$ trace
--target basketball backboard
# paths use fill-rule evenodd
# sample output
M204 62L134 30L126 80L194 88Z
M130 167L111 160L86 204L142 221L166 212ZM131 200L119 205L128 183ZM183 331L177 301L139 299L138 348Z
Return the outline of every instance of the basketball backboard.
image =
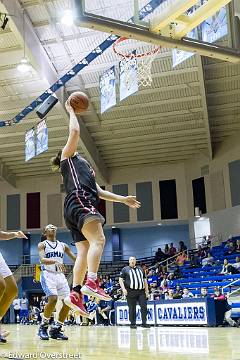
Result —
M203 55L227 61L236 62L240 62L239 51L231 48L227 48L217 45L212 45L202 40L202 36L192 39L188 37L192 30L197 29L207 20L212 19L212 16L216 18L216 14L222 9L230 3L230 0L156 0L149 1L143 0L102 0L101 2L94 0L75 0L76 12L76 25L114 34L118 36L123 36L169 48L174 48L186 51L196 52Z

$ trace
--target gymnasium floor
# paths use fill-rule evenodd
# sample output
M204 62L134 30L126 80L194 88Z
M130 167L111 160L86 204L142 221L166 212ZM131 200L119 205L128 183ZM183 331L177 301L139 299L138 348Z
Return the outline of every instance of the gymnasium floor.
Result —
M45 342L39 340L36 334L38 330L36 326L11 325L3 327L12 332L7 345L0 345L0 359L10 358L15 359L23 358L28 359L49 359L74 358L65 354L76 354L74 359L94 359L98 360L102 359L106 360L115 359L139 359L190 360L198 359L205 360L236 360L240 359L240 329L232 328L212 328L162 327L147 329L138 328L137 330L131 330L127 327L66 327L66 333L71 339L66 342L52 340ZM53 353L59 353L58 357Z

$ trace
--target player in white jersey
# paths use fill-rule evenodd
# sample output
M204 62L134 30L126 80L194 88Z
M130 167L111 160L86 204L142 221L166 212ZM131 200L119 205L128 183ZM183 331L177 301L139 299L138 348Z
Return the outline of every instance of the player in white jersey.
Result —
M0 251L0 322L8 310L11 304L18 293L18 288L15 280L11 271L7 265ZM10 240L16 238L27 238L22 231L14 232L8 232L0 231L0 240ZM9 333L0 329L0 343L6 343L6 337Z
M56 240L56 235L57 227L51 224L50 224L45 227L44 234L46 240L39 242L38 247L41 265L41 275L40 279L43 290L48 298L48 303L44 306L44 310L42 318L42 322L39 329L39 337L43 340L49 340L49 336L54 339L69 340L62 332L62 327L70 309L64 302L55 324L52 325L48 336L48 330L49 320L56 306L58 299L64 300L63 299L70 294L70 289L66 278L64 274L65 268L63 263L63 259L65 252L75 263L76 257L72 252L67 244Z

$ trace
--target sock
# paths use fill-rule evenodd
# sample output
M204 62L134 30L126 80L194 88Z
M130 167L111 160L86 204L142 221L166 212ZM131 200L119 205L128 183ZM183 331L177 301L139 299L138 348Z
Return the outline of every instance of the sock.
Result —
M48 325L49 323L49 318L47 318L44 316L42 316L42 320L41 325Z
M89 278L94 281L98 280L97 279L97 273L92 272L88 272L87 277L88 278Z
M76 293L81 294L81 285L76 285L75 287L74 285L72 289L74 292L78 292Z

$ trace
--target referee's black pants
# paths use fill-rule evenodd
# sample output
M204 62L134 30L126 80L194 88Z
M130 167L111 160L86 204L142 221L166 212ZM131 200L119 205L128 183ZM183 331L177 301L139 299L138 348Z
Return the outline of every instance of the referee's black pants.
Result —
M131 325L135 325L136 323L136 307L137 303L139 303L141 310L142 322L145 326L147 319L147 301L144 288L143 290L141 290L127 289L127 301L129 309L129 318Z

